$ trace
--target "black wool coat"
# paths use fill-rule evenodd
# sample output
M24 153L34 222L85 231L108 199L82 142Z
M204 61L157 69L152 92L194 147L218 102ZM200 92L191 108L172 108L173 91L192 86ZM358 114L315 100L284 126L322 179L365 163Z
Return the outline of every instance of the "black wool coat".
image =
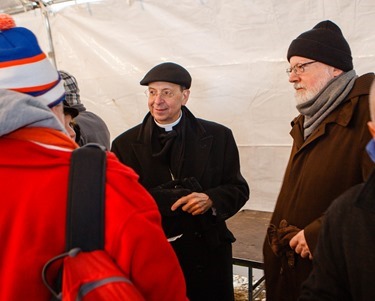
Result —
M178 257L186 279L189 300L219 300L228 301L233 300L232 251L231 244L236 239L226 226L225 220L232 216L241 209L249 197L249 186L240 171L239 153L231 130L220 124L196 118L186 107L182 107L183 116L180 122L184 124L185 138L179 172L179 179L194 177L199 183L204 193L208 195L213 202L214 213L211 209L203 215L182 218L178 217L170 218L162 216L163 220L169 219L168 227L176 226L183 231L183 236L171 243ZM155 125L152 116L148 113L142 123L123 133L113 141L111 150L116 154L120 161L134 169L140 177L140 183L150 191L155 187L171 181L171 172L168 164L152 156L152 135Z

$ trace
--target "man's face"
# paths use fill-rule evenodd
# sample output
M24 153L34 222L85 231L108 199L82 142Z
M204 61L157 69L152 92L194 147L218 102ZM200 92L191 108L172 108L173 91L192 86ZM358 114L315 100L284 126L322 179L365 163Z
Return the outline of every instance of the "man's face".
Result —
M310 64L304 65L303 71L298 67L306 63L315 61L310 59L302 57L294 56L290 60L290 64L291 68L297 66L297 72L292 71L289 76L289 82L293 83L295 91L295 96L297 104L300 104L308 101L315 97L327 84L330 80L342 73L342 71L330 66L320 62L315 62Z
M189 96L190 90L181 90L181 86L172 83L166 82L153 82L148 85L148 91L149 95L148 100L148 106L151 114L158 123L163 124L168 124L172 123L178 119L180 114L181 107L186 104Z

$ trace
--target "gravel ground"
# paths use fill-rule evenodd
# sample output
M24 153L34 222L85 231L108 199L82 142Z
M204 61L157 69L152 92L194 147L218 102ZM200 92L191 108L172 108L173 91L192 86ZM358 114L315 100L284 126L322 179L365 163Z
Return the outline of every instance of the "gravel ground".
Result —
M248 281L247 277L240 276L238 275L234 275L233 284L234 282L235 301L248 301ZM264 283L261 283L259 287L254 290L253 295L253 301L266 301L265 294Z

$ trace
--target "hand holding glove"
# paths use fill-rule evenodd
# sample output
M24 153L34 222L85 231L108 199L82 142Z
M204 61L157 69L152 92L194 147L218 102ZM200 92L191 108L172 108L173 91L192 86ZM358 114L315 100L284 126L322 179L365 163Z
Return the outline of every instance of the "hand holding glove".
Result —
M297 227L292 225L289 225L287 221L283 219L280 223L278 228L272 224L269 225L267 232L268 242L274 254L278 257L284 255L287 257L289 266L292 267L294 266L294 251L290 248L289 244L290 240L301 230Z

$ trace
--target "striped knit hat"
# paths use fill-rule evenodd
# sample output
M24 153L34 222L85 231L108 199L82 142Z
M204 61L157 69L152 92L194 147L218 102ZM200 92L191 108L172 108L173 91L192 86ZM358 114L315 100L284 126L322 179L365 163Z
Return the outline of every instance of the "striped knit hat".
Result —
M6 14L0 14L0 89L6 89L28 94L35 97L47 106L52 107L64 100L65 93L63 84L57 71L42 51L34 34L28 29L21 27L15 27L15 23L12 17Z

